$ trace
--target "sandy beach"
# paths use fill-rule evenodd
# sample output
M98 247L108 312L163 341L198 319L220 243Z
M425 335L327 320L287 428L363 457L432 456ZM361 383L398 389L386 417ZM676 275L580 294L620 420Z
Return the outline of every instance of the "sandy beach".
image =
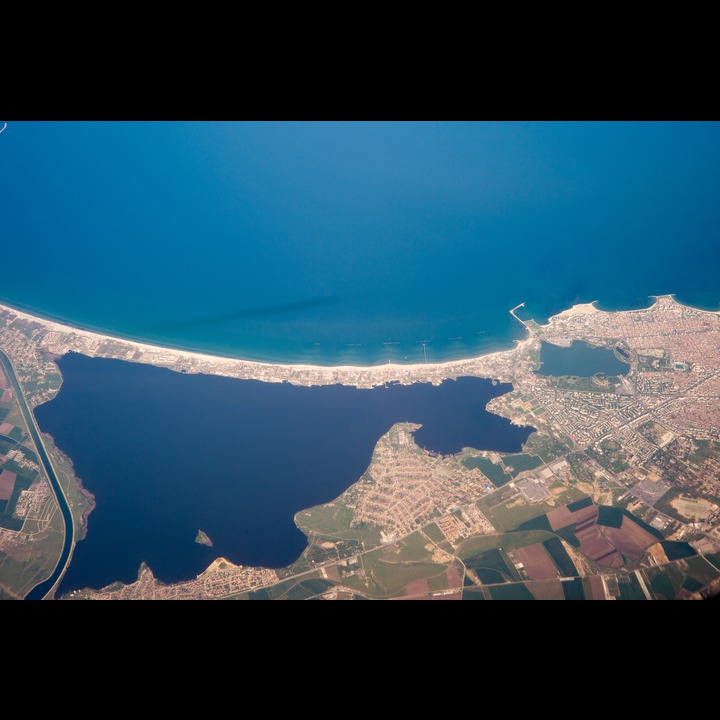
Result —
M227 357L145 343L79 328L1 304L0 313L8 328L23 327L22 342L57 357L73 351L92 357L103 357L150 364L185 373L200 373L271 382L288 382L301 385L345 384L362 388L370 388L390 382L410 383L427 382L438 384L444 380L464 376L481 376L505 381L514 374L515 364L527 355L522 350L539 343L534 333L542 328L542 335L554 335L553 329L560 330L567 321L583 318L613 316L637 311L603 311L592 302L578 304L555 315L543 326L517 319L526 326L526 338L515 341L514 347L474 357L437 363L389 363L375 366L293 364L271 363ZM660 306L685 307L671 295L652 296L653 302L646 310ZM705 312L716 317L719 313L691 308L696 312ZM563 344L559 337L553 340Z
M338 365L334 366L270 363L227 357L145 343L78 328L5 305L0 303L0 316L4 316L8 326L22 325L34 347L59 356L71 351L94 357L104 357L151 364L187 373L201 373L274 382L287 382L306 385L319 385L339 383L362 387L371 387L394 381L405 383L414 382L437 382L467 374L500 377L505 374L498 362L501 358L506 360L520 347L531 341L530 337L516 342L515 347L471 358L435 363L390 363L372 366Z

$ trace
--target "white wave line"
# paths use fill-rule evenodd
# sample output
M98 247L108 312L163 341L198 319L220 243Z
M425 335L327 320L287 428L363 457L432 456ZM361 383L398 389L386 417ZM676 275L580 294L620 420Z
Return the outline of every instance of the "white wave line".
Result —
M7 127L7 122L5 122L2 128L1 130L0 128L0 135Z

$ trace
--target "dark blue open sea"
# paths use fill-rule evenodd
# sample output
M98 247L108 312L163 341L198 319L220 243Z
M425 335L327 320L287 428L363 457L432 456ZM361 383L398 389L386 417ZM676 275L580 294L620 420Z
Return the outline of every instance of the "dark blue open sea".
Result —
M528 315L540 320L577 302L597 300L606 309L646 306L652 294L675 293L680 301L715 310L720 304L720 123L296 123L10 122L0 137L0 300L82 326L153 342L254 359L331 364L421 360L424 340L430 360L447 360L507 346L523 329L506 311L525 300Z

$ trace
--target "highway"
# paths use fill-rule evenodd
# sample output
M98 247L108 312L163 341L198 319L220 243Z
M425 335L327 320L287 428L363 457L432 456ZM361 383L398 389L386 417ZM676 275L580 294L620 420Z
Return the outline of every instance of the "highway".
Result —
M55 472L41 438L39 429L35 419L27 404L19 384L11 359L0 349L0 364L4 370L14 391L29 431L34 441L39 456L61 511L64 523L64 533L65 537L62 551L59 560L50 576L32 589L25 598L29 600L42 600L49 594L66 568L74 542L74 526L68 502L63 490L59 483Z

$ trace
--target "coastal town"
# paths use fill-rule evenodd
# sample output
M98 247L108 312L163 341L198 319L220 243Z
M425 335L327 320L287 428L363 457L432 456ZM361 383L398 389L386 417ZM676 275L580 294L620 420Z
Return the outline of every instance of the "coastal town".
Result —
M38 318L0 305L0 344L12 357L30 403L34 406L51 399L59 388L61 378L53 359L73 351L91 357L101 357L148 364L190 374L199 373L274 383L288 382L296 385L311 386L340 384L370 389L394 381L405 385L423 381L438 385L445 379L466 376L487 376L488 372L505 367L509 373L516 361L522 362L521 354L516 351L524 347L524 342L518 343L517 348L472 359L442 363L396 364L391 363L366 367L344 366L319 366L296 364L281 365L229 358L149 345L129 340L109 337Z
M513 391L490 400L487 410L535 429L520 453L503 454L471 448L446 456L422 450L413 439L419 425L399 423L378 440L367 472L333 502L298 512L294 521L308 537L308 547L293 565L280 569L241 567L221 557L195 579L168 585L155 579L151 567L141 566L136 583L72 590L70 599L294 599L411 598L436 599L647 599L707 597L720 591L720 315L682 305L671 296L660 296L646 309L605 313L591 304L578 305L555 316L544 325L514 317L526 327L526 337L509 350L442 364L387 365L360 368L265 364L156 347L75 329L8 308L0 308L0 348L11 358L29 405L34 407L55 397L63 381L53 360L68 352L152 364L182 372L308 385L343 384L370 388L390 382L408 384L474 376L512 383ZM568 348L574 340L605 348L629 367L626 375L555 376L537 374L542 342Z

